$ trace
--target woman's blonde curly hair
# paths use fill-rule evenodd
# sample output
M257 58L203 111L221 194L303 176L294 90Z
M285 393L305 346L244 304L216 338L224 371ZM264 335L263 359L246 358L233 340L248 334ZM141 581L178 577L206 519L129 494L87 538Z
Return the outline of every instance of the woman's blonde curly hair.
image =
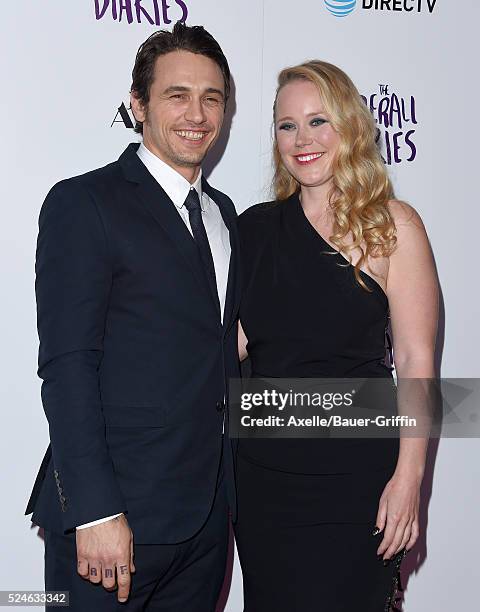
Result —
M296 80L310 81L317 87L329 122L340 137L338 152L332 163L333 186L328 199L334 215L333 235L329 239L339 251L346 252L351 264L351 250L358 246L362 254L355 266L355 277L362 287L368 290L360 275L360 269L369 257L388 257L394 250L396 241L394 220L386 204L394 197L393 188L376 143L376 126L373 117L350 78L336 66L319 60L314 60L282 70L279 75L274 107L274 117L279 92L286 84ZM300 184L288 171L282 161L275 136L273 149L274 171L273 186L276 200L284 200L300 190ZM351 232L353 239L352 244L344 244L343 239Z

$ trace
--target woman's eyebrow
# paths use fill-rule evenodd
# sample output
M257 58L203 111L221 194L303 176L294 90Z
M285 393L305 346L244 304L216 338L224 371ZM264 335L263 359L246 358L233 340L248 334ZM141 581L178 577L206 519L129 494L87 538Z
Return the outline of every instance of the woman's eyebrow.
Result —
M313 112L306 115L306 117L311 117L313 116L325 114L324 111L315 111L317 112ZM293 118L289 116L285 116L285 117L279 119L276 121L282 121L289 120L294 121L294 119Z

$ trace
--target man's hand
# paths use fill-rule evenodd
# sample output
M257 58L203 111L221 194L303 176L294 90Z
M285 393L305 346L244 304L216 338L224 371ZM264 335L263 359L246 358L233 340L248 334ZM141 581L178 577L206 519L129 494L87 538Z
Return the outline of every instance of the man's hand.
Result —
M113 591L118 584L118 602L125 602L129 596L131 581L131 573L135 571L133 560L133 534L124 515L120 516L100 524L76 531L77 557L77 572L85 579L97 584L101 583L106 590Z

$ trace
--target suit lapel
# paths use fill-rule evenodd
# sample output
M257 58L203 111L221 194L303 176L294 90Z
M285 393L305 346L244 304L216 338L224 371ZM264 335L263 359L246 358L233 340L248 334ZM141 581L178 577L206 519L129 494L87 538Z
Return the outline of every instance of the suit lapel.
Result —
M225 203L222 194L212 188L203 176L202 178L202 189L218 206L225 224L229 232L231 252L228 275L224 312L223 321L223 332L226 333L235 319L234 314L238 308L238 304L240 295L239 288L239 245L236 216L229 205Z
M194 240L172 201L158 183L148 171L137 155L138 144L132 143L127 148L120 158L119 162L128 181L137 184L136 194L142 205L146 208L174 245L191 270L202 290L207 296L214 307L214 304L204 271L198 254L198 250Z

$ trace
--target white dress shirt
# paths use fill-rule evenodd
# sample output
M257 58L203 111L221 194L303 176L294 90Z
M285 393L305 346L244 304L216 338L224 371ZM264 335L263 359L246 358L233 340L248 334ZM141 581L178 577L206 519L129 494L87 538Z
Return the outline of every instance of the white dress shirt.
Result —
M231 249L228 229L225 225L218 206L211 200L207 194L203 193L201 184L202 174L201 169L195 182L191 184L180 174L154 154L141 143L137 152L140 159L154 178L161 186L173 203L189 231L193 235L190 225L188 212L184 203L190 189L194 188L198 193L201 205L203 220L211 250L214 264L218 296L221 310L222 322L224 313ZM112 519L121 515L117 514L76 527L82 529L93 526ZM159 201L158 206L166 205Z
M156 156L142 143L139 148L137 154L150 173L158 182L174 204L182 219L191 233L188 211L184 203L190 189L194 188L198 193L201 205L203 220L211 250L214 264L218 295L221 309L222 321L224 310L231 250L230 245L229 231L225 225L218 205L210 199L208 195L202 192L201 180L203 175L201 169L195 182L191 184L175 170ZM159 206L163 204L159 201Z

